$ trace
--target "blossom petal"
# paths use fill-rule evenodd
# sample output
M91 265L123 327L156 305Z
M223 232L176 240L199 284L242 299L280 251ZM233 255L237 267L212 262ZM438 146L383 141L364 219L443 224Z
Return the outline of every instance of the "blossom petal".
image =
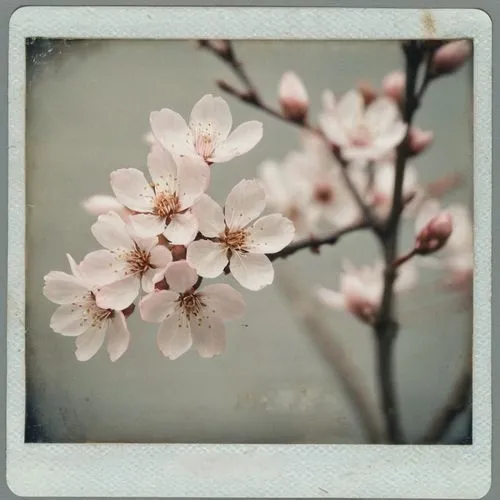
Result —
M180 293L184 293L193 287L198 280L198 276L195 270L185 261L181 259L181 261L172 262L167 268L165 275L166 280L171 290Z
M120 248L131 249L134 247L134 243L127 230L127 227L125 223L118 214L111 212L107 214L99 216L97 221L91 227L92 233L98 242L105 248L112 250Z
M129 306L136 298L138 296L140 284L140 277L137 275L132 275L121 280L103 286L96 291L96 302L98 306L104 309L122 310Z
M64 272L56 271L51 271L44 278L45 282L43 290L43 293L47 299L56 304L69 304L83 300L88 294L88 288L81 280Z
M172 262L172 255L169 249L162 245L156 245L150 252L150 264L158 269L166 268L169 263Z
M126 351L129 345L130 339L130 335L124 314L118 310L110 321L107 333L107 351L111 361L113 362L119 359Z
M399 111L395 101L387 97L379 97L368 106L365 113L365 119L372 132L376 135L384 134L399 118Z
M394 289L396 293L405 292L415 287L418 281L418 270L416 264L412 261L406 262L398 268L397 275L396 279L394 283Z
M223 271L228 262L227 253L224 247L218 243L206 240L197 240L190 244L187 249L186 260L197 271L198 275L208 278L214 278L222 274Z
M190 323L193 342L200 356L204 358L209 358L219 354L225 350L225 329L223 321L219 316L203 311L203 315L191 319Z
M386 130L383 134L376 138L374 142L374 146L380 150L380 157L387 153L392 149L399 145L403 140L406 134L407 128L407 124L400 122L396 122Z
M247 230L248 236L248 242L246 246L247 250L253 253L261 253L265 254L278 252L290 243L293 239L295 232L294 224L287 218L279 214L270 214L259 219Z
M136 214L130 217L130 223L134 234L140 237L145 238L156 236L162 233L165 229L165 218L159 217L153 214Z
M199 230L205 237L216 237L225 230L224 214L220 205L213 200L211 197L205 194L192 206L192 211L198 220L199 226Z
M261 182L257 180L250 180L242 179L231 191L227 197L225 205L225 218L227 226L232 230L242 229L261 214L265 207L266 201L266 194L263 186Z
M82 362L91 359L100 349L104 341L108 325L108 321L103 321L96 327L88 330L76 339L76 349L75 354L77 359Z
M198 220L194 214L190 211L183 213L174 215L171 219L163 233L166 238L172 243L178 245L186 245L193 241L198 232Z
M159 269L149 268L142 274L141 281L141 285L143 290L147 293L153 292L155 288L155 284L162 280L164 276L165 268Z
M274 278L274 270L270 260L265 255L248 253L246 254L233 252L230 262L230 270L235 279L244 287L250 290L255 291L259 290L272 283Z
M125 259L120 258L117 253L112 252L104 249L91 252L87 254L81 263L80 268L82 271L95 286L105 285L122 279L126 276L127 266Z
M208 309L212 310L213 313L225 320L230 320L242 316L245 312L246 306L242 295L233 288L226 284L219 283L205 287L200 293Z
M55 332L67 336L77 336L83 333L83 332L90 327L88 323L84 318L82 311L85 306L79 304L75 305L71 304L66 304L57 308L53 314L50 321L50 327Z
M89 213L93 215L98 216L113 211L117 213L122 217L126 215L128 211L115 197L107 195L95 195L86 199L82 204L85 210Z
M181 210L191 207L196 200L198 200L208 187L210 179L210 170L206 163L198 158L184 157L179 159L178 182L178 194Z
M329 289L322 287L316 289L316 294L320 302L328 307L339 310L345 310L346 308L345 298L343 294L339 292Z
M118 201L130 209L139 212L151 212L153 207L154 193L151 187L142 172L136 169L130 168L124 168L112 172L110 176L111 186Z
M221 97L215 97L211 94L207 94L200 99L193 107L190 117L189 126L196 135L206 135L213 138L217 143L225 140L228 136L232 126L232 117L229 106L225 100Z
M139 306L141 318L146 321L154 323L158 323L164 320L168 316L172 315L177 305L177 301L180 295L170 290L161 290L159 291L155 291L147 295L140 301Z
M147 158L147 166L154 184L156 194L163 192L170 194L173 194L177 185L177 178L178 170L177 165L171 153L156 143L152 146Z
M227 140L219 145L217 145L212 156L211 161L218 163L226 162L247 152L254 148L262 138L263 134L263 126L261 122L255 121L248 121L239 126L228 136Z
M346 129L351 129L360 121L364 110L364 98L358 90L350 90L341 97L336 107L336 113L343 128Z
M433 199L429 199L424 202L419 209L418 213L415 219L415 233L418 234L430 221L433 217L437 215L441 210L440 204L437 200Z
M319 115L319 124L321 129L327 138L334 144L340 146L345 146L348 142L348 138L346 133L342 125L337 116L330 112L326 112Z
M192 344L192 340L189 322L186 315L182 310L179 310L164 319L159 328L157 335L157 343L162 354L172 360L176 359L189 350Z

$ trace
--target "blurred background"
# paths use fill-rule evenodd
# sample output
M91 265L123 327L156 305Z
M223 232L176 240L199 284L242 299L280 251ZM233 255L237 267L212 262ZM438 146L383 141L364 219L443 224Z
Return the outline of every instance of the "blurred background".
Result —
M245 318L227 324L227 352L212 360L203 360L193 351L173 362L163 357L154 342L157 326L142 322L135 313L128 321L132 339L128 352L116 363L110 362L104 349L84 364L74 357L74 340L54 333L48 325L55 306L42 296L43 276L52 270L68 270L66 251L78 260L98 246L89 229L95 218L85 213L80 202L94 194L111 194L109 172L122 167L145 169L148 147L144 141L150 111L170 107L188 118L193 104L206 93L221 94L214 81L219 78L238 84L225 65L191 41L91 41L29 40L27 47L27 281L26 336L27 404L26 441L43 442L366 443L367 436L322 343L302 314L301 301L317 283L337 289L340 263L347 255L355 264L370 263L378 256L378 248L368 234L351 235L317 255L304 251L276 264L276 283L259 292L242 291L248 308ZM396 346L396 386L403 427L409 439L418 439L446 400L462 368L471 331L469 310L456 298L439 292L434 285L439 276L435 271L422 271L420 287L399 301L401 329ZM306 41L236 41L233 46L268 103L277 104L277 85L283 72L294 69L304 81L311 99L311 118L320 110L320 94L327 87L340 94L364 80L379 88L383 76L404 63L398 42ZM430 85L415 124L435 132L435 144L413 162L424 184L454 171L463 174L462 185L448 194L443 202L472 202L471 65ZM299 131L227 96L235 125L252 118L264 122L264 137L257 147L238 159L212 167L211 196L220 202L240 179L255 177L259 163L268 158L279 160L299 143ZM370 329L344 314L321 308L315 312L339 359L347 359L371 405L378 405L373 346ZM468 442L469 415L465 412L450 430L445 442ZM411 242L412 222L403 227L403 241Z

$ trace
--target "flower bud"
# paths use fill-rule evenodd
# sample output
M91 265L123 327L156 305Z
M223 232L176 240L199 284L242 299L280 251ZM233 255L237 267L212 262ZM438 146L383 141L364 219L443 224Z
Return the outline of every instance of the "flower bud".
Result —
M417 155L421 153L431 145L434 139L434 133L431 131L425 131L417 127L411 127L409 131L409 147L412 155Z
M469 40L458 40L445 44L436 51L433 58L432 69L435 75L443 75L455 72L457 70L463 65L470 56L472 51L472 46Z
M385 76L382 82L382 89L384 94L388 97L392 99L397 102L403 101L406 82L405 74L401 71L393 71Z
M441 212L430 220L427 224L418 234L416 238L415 247L416 254L424 255L435 252L440 249L445 245L453 230L453 224L451 214L447 212Z
M377 97L377 93L376 91L371 84L365 81L362 81L358 83L357 88L363 97L365 106L367 106L373 102Z
M296 74L292 72L285 72L281 79L278 91L279 99L283 113L286 117L296 121L301 121L305 119L309 108L309 98L306 90L302 82Z

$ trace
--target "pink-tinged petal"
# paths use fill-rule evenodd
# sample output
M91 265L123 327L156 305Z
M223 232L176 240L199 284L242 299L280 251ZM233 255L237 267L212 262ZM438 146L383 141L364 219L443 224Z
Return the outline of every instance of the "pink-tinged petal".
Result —
M379 97L368 106L365 115L365 119L367 124L375 135L383 134L387 130L399 119L399 110L397 105L392 99L385 97Z
M118 201L130 209L139 212L151 212L153 207L154 193L151 187L142 172L136 169L130 168L124 168L112 172L110 176L111 186Z
M348 143L348 138L343 126L336 115L330 112L320 113L319 120L319 124L321 129L329 141L338 146L342 146Z
M211 312L224 320L231 320L242 316L245 312L246 306L242 295L229 285L218 283L219 284L210 285L204 288L200 293L203 301Z
M163 192L173 194L177 185L177 165L171 153L158 144L154 144L147 158L147 165L155 187L156 194Z
M431 199L425 201L421 206L419 210L415 219L415 234L417 234L427 225L430 220L438 214L441 210L440 204L437 200Z
M474 237L473 224L471 213L467 206L457 203L451 205L447 208L447 212L451 214L453 225L453 231L449 238L445 248L449 251L468 254L472 253Z
M223 352L225 348L225 328L222 319L218 316L204 310L202 314L197 317L193 317L190 322L192 338L195 347L202 358L210 358Z
M230 262L230 270L232 274L241 286L253 291L257 291L272 283L274 278L274 270L272 265L267 256L259 254L246 254L233 252Z
M150 252L150 264L156 268L163 269L161 268L166 268L169 263L172 262L172 254L168 248L161 245L156 245Z
M103 321L96 327L88 330L76 339L76 349L75 353L76 357L79 361L87 361L93 357L98 352L102 345L103 345L108 325L108 321Z
M114 312L114 317L110 320L107 335L107 351L111 361L113 362L119 359L126 351L129 345L130 339L130 335L124 314L120 311Z
M163 233L166 238L172 243L176 245L186 245L192 242L195 238L198 232L198 220L194 214L190 211L183 213L174 215L171 219Z
M147 293L152 293L155 289L155 284L162 280L164 276L165 270L167 268L157 269L150 268L143 273L141 279L141 283L142 289Z
M172 315L177 306L177 301L179 298L179 294L169 290L162 290L160 291L155 291L147 295L140 301L139 306L140 314L142 319L149 322L158 323L164 320L168 316Z
M225 230L224 214L221 207L211 198L205 194L200 197L200 199L192 206L192 211L198 220L199 226L199 230L205 237L216 237Z
M90 325L85 319L82 311L84 310L85 304L66 304L57 308L50 320L50 327L57 333L67 336L77 336L83 333Z
M98 306L104 309L123 310L131 304L132 304L138 295L140 284L140 277L137 275L133 275L118 281L114 282L97 289L95 294L96 298L96 302Z
M342 96L337 105L336 109L336 113L343 129L352 129L360 120L363 114L364 108L364 99L361 93L357 90L350 90Z
M168 265L165 275L167 283L172 291L180 293L184 293L192 288L198 280L198 276L195 270L185 261L176 261Z
M372 160L376 161L381 159L385 157L389 150L385 147L381 148L377 146L371 146L369 147L348 147L342 148L342 155L345 160L350 161L357 161Z
M407 125L402 122L396 122L387 129L383 134L376 138L373 145L380 149L384 154L388 152L392 149L399 145L403 140L406 134L407 129Z
M98 216L113 211L117 213L122 217L129 211L114 197L106 195L94 195L85 200L82 204L85 210L89 213L93 215Z
M290 71L283 74L278 87L278 94L281 107L284 115L295 120L302 120L307 114L309 106L309 99L307 91L303 83L297 75L293 72Z
M192 206L194 202L199 199L208 187L210 179L210 169L202 159L198 158L184 157L179 159L178 180L178 195L181 208L183 210Z
M293 239L295 233L295 229L292 221L280 214L271 214L258 219L251 227L247 229L248 238L248 242L246 246L247 250L253 253L261 253L265 254L278 252L290 243Z
M137 214L130 217L130 222L133 233L139 237L146 238L159 235L165 230L165 218L159 217L155 215L151 214Z
M82 281L75 277L66 273L58 271L51 271L44 278L45 282L43 290L43 293L47 299L56 304L69 304L83 300L88 294L88 288Z
M316 290L316 294L320 302L329 307L338 310L345 310L346 308L345 298L343 294L339 292L329 289L320 287Z
M212 162L217 163L221 163L226 162L247 152L254 148L262 138L263 134L263 126L261 122L255 121L250 121L244 123L239 126L228 136L227 140L217 145L211 159Z
M127 265L125 259L119 258L117 254L105 249L91 252L85 256L80 265L80 269L94 286L104 285L123 279L126 275Z
M322 99L322 104L324 111L328 112L332 112L335 110L336 106L336 99L335 95L332 91L327 89L327 90L323 91L321 101Z
M79 266L75 261L72 256L68 253L66 255L71 271L75 277L79 279L84 280L84 278L80 271Z
M197 154L194 148L194 140L191 131L182 116L172 110L166 108L159 111L155 111L150 114L150 123L153 134L158 142L166 149L176 155L196 156Z
M391 72L385 76L382 82L382 89L385 95L393 99L398 102L402 100L404 92L406 81L406 77L403 71L398 70Z
M200 99L193 107L190 118L189 126L196 135L205 135L212 138L217 143L225 140L228 136L232 126L232 116L227 102L221 97L215 97L211 94L207 94Z
M176 359L188 351L192 344L189 322L183 310L179 310L164 319L159 328L157 335L157 345L164 356L172 360Z
M222 274L224 268L228 262L227 253L224 247L217 243L206 240L197 240L190 244L187 249L186 260L197 272L199 276L210 278L214 278Z
M127 226L117 213L111 212L107 214L99 216L97 221L91 227L92 233L98 242L105 248L112 250L121 248L130 250L134 248L134 243L127 230Z
M227 226L232 230L236 230L244 227L259 216L263 212L266 202L266 195L265 190L261 182L257 180L250 180L242 179L231 191L227 197L225 205L225 209L224 213Z

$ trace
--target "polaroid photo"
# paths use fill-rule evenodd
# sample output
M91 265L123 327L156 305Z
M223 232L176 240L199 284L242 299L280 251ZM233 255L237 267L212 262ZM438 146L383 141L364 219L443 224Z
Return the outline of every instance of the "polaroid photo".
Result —
M23 7L13 13L9 25L9 220L8 275L7 482L16 495L60 497L206 497L481 498L491 485L491 19L481 10L170 7Z

